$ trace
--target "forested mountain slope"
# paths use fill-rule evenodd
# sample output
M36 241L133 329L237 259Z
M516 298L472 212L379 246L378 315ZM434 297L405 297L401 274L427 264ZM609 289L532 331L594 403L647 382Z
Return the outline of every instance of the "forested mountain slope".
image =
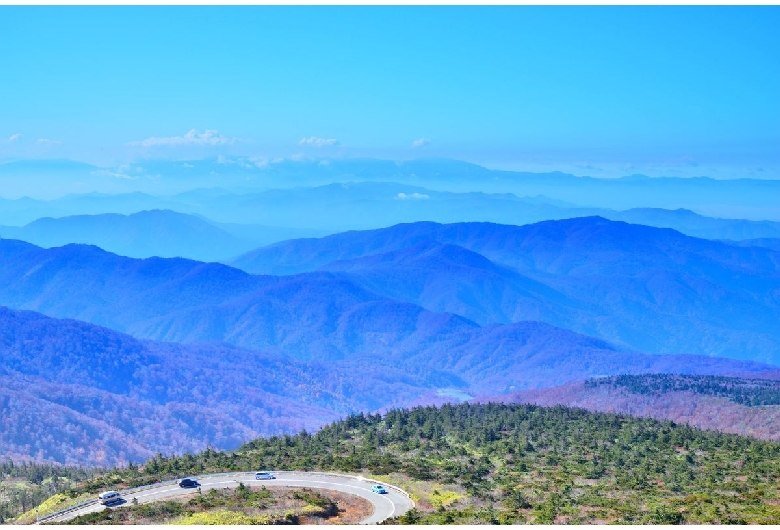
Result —
M429 394L456 389L471 396L561 383L603 373L668 372L670 366L695 374L762 373L775 367L731 360L688 356L657 356L618 351L601 341L539 323L526 323L480 328L472 324L469 330L451 333L444 342L434 330L432 339L421 332L409 334L397 351L387 348L377 353L381 340L344 358L298 360L268 352L245 350L219 343L186 345L142 340L105 328L73 320L57 320L29 311L14 311L0 307L0 404L5 412L0 419L0 457L101 465L143 460L156 452L171 453L198 450L208 445L228 449L256 435L312 429L350 412L387 409L426 399ZM402 321L395 323L402 330L409 323Z
M388 367L380 372L368 369L363 375L380 394L365 391L364 380L351 378L351 367L338 368L314 362L305 364L286 358L215 344L190 346L142 341L109 329L71 320L56 320L28 311L13 311L0 307L0 403L4 412L0 420L0 456L99 465L118 464L145 459L157 452L166 453L197 450L209 445L225 448L234 447L252 436L316 427L349 411L371 409L411 399L435 379L425 380Z

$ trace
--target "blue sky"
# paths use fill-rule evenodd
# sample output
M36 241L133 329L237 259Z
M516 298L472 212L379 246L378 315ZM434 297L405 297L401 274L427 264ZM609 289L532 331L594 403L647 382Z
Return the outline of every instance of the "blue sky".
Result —
M503 168L564 171L595 176L615 176L640 172L651 175L780 178L780 7L699 7L138 7L0 7L0 160L57 157L111 166L149 158L194 158L238 155L269 159L298 156L391 158L452 157Z

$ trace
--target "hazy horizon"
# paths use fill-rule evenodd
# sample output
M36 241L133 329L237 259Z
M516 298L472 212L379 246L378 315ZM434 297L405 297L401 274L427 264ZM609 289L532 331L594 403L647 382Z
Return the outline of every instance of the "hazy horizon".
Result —
M212 157L241 158L262 166L278 159L364 158L394 160L437 158L464 160L490 168L609 177L636 174L657 176L780 179L780 102L780 70L777 63L779 10L774 7L624 7L507 6L503 7L269 7L4 7L0 27L4 81L0 89L0 160L71 159L113 169L102 176L107 179L134 178L121 168L164 160L198 160Z

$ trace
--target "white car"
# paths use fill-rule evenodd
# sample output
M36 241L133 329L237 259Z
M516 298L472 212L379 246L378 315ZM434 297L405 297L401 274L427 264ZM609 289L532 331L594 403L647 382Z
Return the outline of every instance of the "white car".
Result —
M121 493L114 491L109 491L101 493L98 497L99 504L106 505L121 501Z
M255 475L256 480L266 480L275 479L275 476L271 473L266 471L264 472L257 472Z

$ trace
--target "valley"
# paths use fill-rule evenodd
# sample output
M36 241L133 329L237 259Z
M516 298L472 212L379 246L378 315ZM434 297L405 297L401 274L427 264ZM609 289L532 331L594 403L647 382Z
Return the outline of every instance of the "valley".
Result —
M202 450L206 446L233 450L248 438L315 429L346 414L495 396L501 400L527 394L552 404L558 388L577 388L584 379L623 374L679 374L760 378L776 372L780 299L780 254L768 248L694 238L672 230L586 217L518 226L483 223L418 223L275 243L242 256L229 265L176 258L128 258L90 245L72 244L47 249L16 240L0 239L0 327L2 402L6 411L0 442L2 453L17 459L103 466L143 461L160 452L167 454ZM717 422L701 425L746 434L773 437L774 427L746 428L737 413L724 413ZM644 407L614 410L672 419L660 401ZM561 404L590 403L573 398Z
M779 374L780 256L769 238L743 241L693 237L676 230L590 216L512 225L478 222L420 222L279 241L255 248L263 232L184 214L152 211L41 220L11 233L37 240L42 246L16 239L0 238L0 425L0 456L32 466L44 465L50 481L59 465L77 466L81 482L67 480L68 495L57 493L42 505L65 507L101 487L127 487L172 479L174 472L196 474L264 468L359 473L407 489L418 507L392 521L401 523L580 522L769 522L777 516L763 500L730 502L731 490L713 495L707 485L734 445L780 441L775 382ZM667 440L640 454L631 466L645 466L644 483L620 473L642 437L675 432L692 441L719 435L695 427L751 438L717 439L718 449L698 472L679 470L667 455L662 466L643 459L671 450ZM264 518L265 514L232 506L224 513L160 499L147 508L85 515L75 522L136 521L150 523L190 518ZM582 432L615 428L627 422L644 434L615 450L613 463L575 459L571 435L556 432L563 417ZM2 517L12 519L51 490L41 484L13 480L36 493L21 497L10 488ZM721 235L772 235L772 225L709 223ZM500 418L519 416L501 427L480 423L476 431L452 418L471 415L469 407ZM339 438L293 457L273 451L330 437L335 428ZM740 489L743 475L734 475L734 492L761 499L770 492ZM613 442L599 439L583 454L602 455ZM504 438L503 456L486 457L483 449ZM400 438L387 437L396 427L423 416ZM664 224L671 212L632 212ZM703 226L701 219L677 211L677 219ZM539 198L539 208L569 208ZM594 501L606 492L621 505ZM446 460L463 461L456 472ZM628 415L607 420L598 413Z
M249 5L0 5L0 453L0 525L509 524L780 524L780 68L779 6Z

